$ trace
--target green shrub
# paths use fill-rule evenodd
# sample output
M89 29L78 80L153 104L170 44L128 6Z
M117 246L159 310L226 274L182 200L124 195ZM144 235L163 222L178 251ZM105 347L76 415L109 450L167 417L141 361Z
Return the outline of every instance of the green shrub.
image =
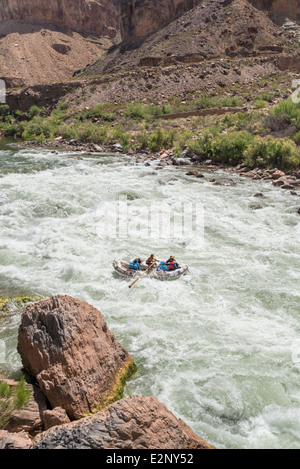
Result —
M42 141L43 136L45 141L47 139L52 139L59 134L59 129L61 125L70 115L59 109L54 109L49 117L42 117L39 113L33 117L29 122L24 123L23 128L23 132L22 137L26 140L35 140Z
M218 163L235 165L241 163L243 160L243 156L245 151L253 141L253 136L249 133L245 131L240 132L234 132L226 134L221 134L215 138L212 144L212 153L214 162Z
M194 100L193 100L189 107L191 107L197 110L207 109L211 108L230 107L236 107L242 105L242 99L236 96L230 97L232 96L222 96L224 97L216 96L202 95Z
M256 99L253 104L254 108L257 109L262 109L266 107L268 103L265 100L261 99Z
M65 139L76 139L78 138L78 134L77 129L75 124L70 124L68 125L64 123L60 125L56 132L56 133L57 136L61 136Z
M23 123L19 122L21 123L10 124L6 124L2 126L1 127L3 131L4 136L7 137L21 137L24 129Z
M8 122L14 117L10 114L12 114L8 105L1 105L0 108L0 121L4 122Z
M291 98L284 100L277 104L272 111L276 116L285 116L289 118L290 123L296 127L297 131L299 131L300 129L300 103L294 103Z
M31 107L28 112L28 119L30 120L34 118L36 116L40 115L42 112L42 108L39 107L35 105L31 106Z
M15 388L11 387L6 383L0 381L0 428L4 428L9 420L11 415L15 410L19 410L23 408L29 400L31 393L31 391L27 388L24 376L23 376L18 384Z
M107 144L109 141L108 135L108 131L106 127L102 127L97 124L95 124L88 122L78 125L76 128L79 140L83 141L84 142L91 142L96 143Z
M247 113L240 112L236 114L229 114L224 117L221 123L224 130L229 128L233 130L245 130L250 133L258 133L262 130L263 126L263 118L260 113L255 112L251 112Z
M98 103L96 106L91 109L87 109L83 111L82 111L76 115L77 119L83 121L91 119L102 119L106 121L112 122L116 120L117 119L117 115L113 112L112 111L112 105L108 103Z
M255 137L255 139L251 145L244 151L244 162L250 167L259 167L274 168L276 167L280 169L289 170L297 168L300 163L300 151L294 142L288 139L278 139L270 137Z
M175 132L173 131L168 131L164 129L159 128L150 134L148 141L148 146L149 150L154 152L158 151L162 149L168 149L173 147L174 143L175 136Z
M131 103L132 104L129 104L127 110L126 108L125 114L128 118L129 117L140 120L145 118L146 113L145 111L145 107L140 103Z
M69 103L65 102L63 102L59 104L59 109L61 110L65 110L69 108Z
M300 145L300 131L298 131L294 137L294 140L297 145Z
M238 107L242 105L242 99L239 97L238 96L230 97L224 96L226 97L220 98L216 101L217 107Z
M126 151L129 149L130 145L131 136L127 133L125 131L123 126L116 126L111 132L109 136L110 143L120 143L123 147L124 151Z

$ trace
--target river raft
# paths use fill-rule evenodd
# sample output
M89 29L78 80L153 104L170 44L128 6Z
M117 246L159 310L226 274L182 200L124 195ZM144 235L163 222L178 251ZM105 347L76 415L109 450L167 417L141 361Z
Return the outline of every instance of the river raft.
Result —
M139 270L133 270L129 268L130 263L126 261L122 260L115 260L113 263L114 270L122 277L127 278L134 278L140 275L148 269L149 269L149 265L144 262L141 263ZM178 279L188 272L188 265L182 265L178 269L171 271L166 271L158 270L158 265L149 270L146 275L151 278L155 278L161 280L174 280Z

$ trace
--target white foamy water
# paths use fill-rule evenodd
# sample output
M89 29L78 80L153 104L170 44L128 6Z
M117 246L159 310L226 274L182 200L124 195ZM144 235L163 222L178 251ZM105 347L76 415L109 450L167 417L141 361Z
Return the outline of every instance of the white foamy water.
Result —
M218 448L300 448L300 397L299 386L300 364L299 313L300 257L299 250L300 218L294 211L300 204L298 198L267 183L259 183L232 176L238 184L233 187L215 186L206 179L196 179L186 176L186 170L172 167L158 171L155 163L149 167L134 164L130 158L93 156L34 149L15 149L7 147L0 151L0 294L38 294L46 297L57 294L67 294L87 301L102 312L110 328L133 357L139 369L126 388L126 395L142 394L155 396L202 437ZM179 214L182 207L193 204L204 208L204 232L197 236L188 230L177 238L172 232L160 238L146 238L141 235L117 238L112 228L114 219L113 207L120 198L128 196L131 222L134 226L134 214L144 204L167 207ZM178 261L190 265L189 274L174 282L162 282L144 277L130 290L127 281L113 274L112 263L115 258L132 259L137 256L145 257L152 253L163 260L174 253ZM0 371L14 375L20 370L21 364L16 348L20 312L0 319L0 343L5 344L5 361L0 355ZM262 204L262 210L254 210L249 206L254 203ZM260 191L266 196L259 200L252 196ZM212 177L225 177L221 172ZM179 222L173 233L180 231Z

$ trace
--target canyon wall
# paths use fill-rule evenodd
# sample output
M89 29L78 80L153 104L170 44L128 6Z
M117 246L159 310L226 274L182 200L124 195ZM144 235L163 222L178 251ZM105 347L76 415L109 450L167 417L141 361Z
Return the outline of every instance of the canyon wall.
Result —
M77 32L79 33L103 36L115 37L119 28L119 14L118 12L119 0L30 0L25 2L24 0L1 0L0 19L0 23L8 21L22 21L34 24L39 24Z
M121 30L122 37L125 41L130 38L146 36L186 11L190 10L203 1L204 0L121 0L120 10Z
M203 3L203 7L209 5L203 0L120 0L120 25L122 37L125 41L131 38L145 37L182 14ZM269 12L271 17L277 21L283 21L286 17L296 20L300 20L300 0L249 0L256 8ZM228 5L230 3L234 3L234 0L220 0L220 7Z
M287 17L294 20L300 20L300 0L250 0L253 5L260 9L267 10L274 19L278 21L282 21Z

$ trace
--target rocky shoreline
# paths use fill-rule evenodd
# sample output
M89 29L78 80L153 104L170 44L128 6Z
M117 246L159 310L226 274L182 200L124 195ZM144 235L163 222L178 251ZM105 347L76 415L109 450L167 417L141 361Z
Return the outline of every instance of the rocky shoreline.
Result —
M207 170L213 173L220 170L229 173L237 174L243 177L258 181L264 181L272 183L276 187L290 191L291 195L296 196L300 196L300 167L296 170L288 172L282 171L277 168L267 169L256 168L252 169L243 164L234 166L219 164L215 164L209 159L199 159L198 156L189 154L187 150L183 152L182 157L177 157L172 149L168 150L163 150L158 153L151 153L146 151L140 152L136 152L132 150L127 151L126 154L132 157L136 163L150 166L152 162L156 170L160 170L168 166L176 166L184 168L192 168L186 173L188 176L202 178L201 170ZM74 140L65 140L59 137L55 141L39 143L35 142L22 142L20 146L38 147L51 149L54 152L64 150L92 155L98 153L121 155L125 154L122 145L118 144L105 146L92 143L85 143ZM217 185L232 185L230 181L217 182L213 177L208 180ZM75 158L81 160L81 156L75 157L70 155L70 158Z
M10 414L9 419L0 430L0 449L213 449L211 445L194 433L188 425L178 418L153 396L135 396L124 398L123 392L126 382L138 370L132 358L110 331L100 311L83 301L64 295L57 296L28 305L22 316L18 337L18 351L21 357L30 398L22 409L16 409ZM17 387L18 383L0 377L0 384L5 384L12 389Z

